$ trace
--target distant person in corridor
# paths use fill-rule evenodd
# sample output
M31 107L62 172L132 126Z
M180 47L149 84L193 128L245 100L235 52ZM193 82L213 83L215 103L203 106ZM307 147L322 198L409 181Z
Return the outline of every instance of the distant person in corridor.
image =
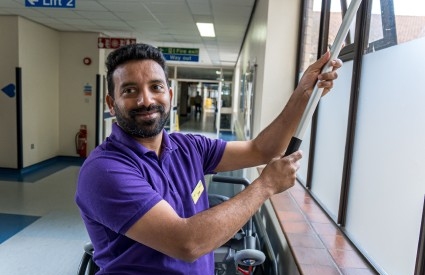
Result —
M202 111L202 101L203 101L201 96L198 91L197 93L196 91L196 95L194 99L195 109L195 116L198 112L200 114Z
M200 135L165 132L164 126L170 114L173 91L168 85L167 69L164 58L156 48L145 44L134 44L119 48L109 55L106 62L107 66L108 94L106 98L111 114L116 116L117 123L113 125L112 134L92 152L81 167L76 194L76 200L95 250L94 259L100 270L98 274L171 274L214 275L213 251L232 237L270 196L286 190L294 185L302 153L298 151L286 157L282 156L297 126L317 79L326 94L332 87L337 75L336 71L343 63L339 60L331 61L334 68L332 72L320 74L321 69L329 59L329 52L324 55L307 69L300 82L280 114L254 140L226 142L218 139L210 139ZM267 164L260 176L236 196L217 206L209 208L204 175L256 166Z

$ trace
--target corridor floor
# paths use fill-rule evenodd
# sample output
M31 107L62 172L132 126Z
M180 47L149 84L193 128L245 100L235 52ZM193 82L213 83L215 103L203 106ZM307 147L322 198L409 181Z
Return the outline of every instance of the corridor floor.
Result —
M18 172L11 172L0 170L0 275L76 275L83 252L83 246L89 239L74 200L77 179L81 161L72 161L60 159L23 176ZM212 138L218 137L216 132L204 131L213 129L211 122L212 117L208 115L188 122L182 127L181 132L199 133ZM220 133L219 137L228 140L235 139L231 133Z

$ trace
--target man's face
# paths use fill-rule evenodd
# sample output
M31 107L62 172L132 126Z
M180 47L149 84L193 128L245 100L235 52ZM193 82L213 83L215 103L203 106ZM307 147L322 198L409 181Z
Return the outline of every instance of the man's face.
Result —
M147 138L156 136L161 132L169 116L171 107L172 90L168 86L163 69L159 64L152 60L145 60L141 61L131 61L121 65L113 72L114 90L114 94L115 100L107 95L107 102L112 115L116 116L118 125L127 133L137 138Z

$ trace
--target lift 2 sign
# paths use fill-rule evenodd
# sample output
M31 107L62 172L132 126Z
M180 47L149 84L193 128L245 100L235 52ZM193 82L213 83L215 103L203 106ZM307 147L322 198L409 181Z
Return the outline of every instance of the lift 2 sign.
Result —
M38 7L57 8L75 8L75 0L25 0L25 6L28 7Z

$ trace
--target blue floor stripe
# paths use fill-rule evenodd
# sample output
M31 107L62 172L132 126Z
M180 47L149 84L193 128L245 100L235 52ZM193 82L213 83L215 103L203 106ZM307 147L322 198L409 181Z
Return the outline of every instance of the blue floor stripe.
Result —
M0 213L0 244L2 243L35 221L41 217L37 216L20 215L14 214L8 214Z
M81 166L85 159L86 158L73 157L69 157L59 156L28 167L21 170L15 169L0 168L0 181L7 181L30 182L35 182L67 167L72 165Z
M233 141L237 140L237 138L235 134L230 131L220 131L219 134L219 138L224 140L227 141Z

